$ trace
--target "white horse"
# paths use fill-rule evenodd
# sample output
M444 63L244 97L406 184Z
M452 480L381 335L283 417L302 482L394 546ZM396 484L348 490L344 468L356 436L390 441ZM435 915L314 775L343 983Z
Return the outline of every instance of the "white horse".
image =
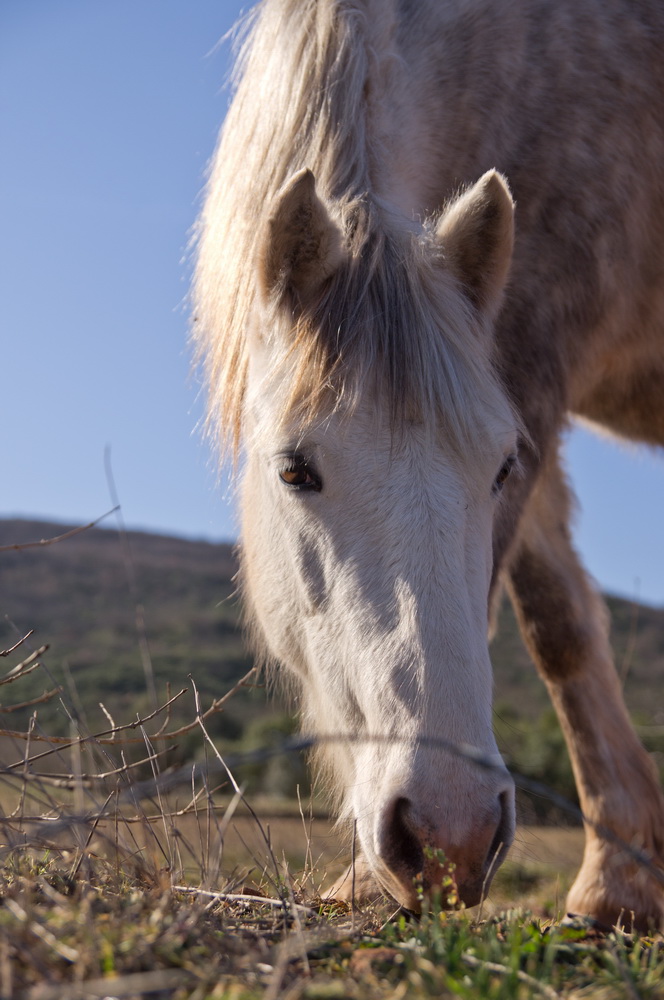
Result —
M605 610L571 548L568 524L570 499L558 462L558 439L570 410L625 436L664 445L664 59L664 7L656 0L281 0L264 0L254 16L238 63L236 93L222 132L200 225L195 336L208 379L210 427L235 449L244 448L242 575L251 629L261 651L298 679L304 728L322 736L354 738L324 744L321 755L344 815L355 822L363 857L362 881L372 878L406 907L417 907L416 875L429 891L441 882L440 850L455 867L460 897L476 903L514 836L513 784L498 755L491 724L491 670L486 637L492 597L505 580L532 655L552 696L567 739L586 823L586 853L567 906L610 923L625 911L643 924L664 917L663 881L622 849L616 837L645 853L660 870L664 855L664 803L653 764L633 733L611 659ZM444 744L471 745L494 765L484 768Z

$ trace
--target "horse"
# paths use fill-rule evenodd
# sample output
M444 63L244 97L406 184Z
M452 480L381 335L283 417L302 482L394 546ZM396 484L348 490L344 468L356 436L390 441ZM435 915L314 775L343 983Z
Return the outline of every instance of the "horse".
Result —
M515 834L514 785L494 742L488 632L499 593L508 590L524 640L554 703L569 750L586 831L582 865L567 897L567 908L610 925L621 917L649 927L664 920L664 801L653 762L634 735L612 660L607 611L573 548L569 523L573 503L558 448L571 414L622 438L664 446L664 60L664 6L654 0L269 0L264 0L241 28L232 99L214 156L197 234L193 338L207 388L209 428L219 447L241 466L241 584L256 652L293 680L304 730L319 737L318 760L342 818L353 824L359 848L355 889L384 892L412 911L453 872L460 899L470 906L483 897ZM349 879L331 888L332 895L350 894Z

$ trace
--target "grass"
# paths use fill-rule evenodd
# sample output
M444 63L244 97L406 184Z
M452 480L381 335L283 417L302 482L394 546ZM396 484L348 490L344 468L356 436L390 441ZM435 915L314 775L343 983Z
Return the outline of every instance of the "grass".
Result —
M387 900L356 907L321 900L321 890L348 860L348 847L327 818L309 808L258 800L246 807L237 797L214 792L204 771L185 787L161 793L151 781L133 781L131 767L97 784L81 776L91 768L76 758L95 757L94 744L81 753L75 744L66 751L72 756L71 781L40 775L26 751L23 773L3 776L2 871L0 878L0 993L2 1000L65 1000L148 997L176 1000L343 1000L467 998L506 1000L534 997L592 1000L661 998L664 994L664 943L661 937L630 936L617 928L606 934L585 920L564 921L561 906L581 853L582 831L571 829L520 828L514 848L481 909L445 912L434 898L419 921L396 911ZM105 769L123 750L105 745L102 753Z
M103 732L87 733L73 702L62 702L72 736L50 736L39 728L40 696L21 706L20 683L44 656L25 655L21 643L7 652L9 669L0 680L4 712L27 713L25 727L0 732L5 763L0 776L0 1000L81 1000L152 997L161 1000L387 1000L443 998L610 1000L660 1000L664 995L664 938L601 930L588 920L564 918L564 899L582 854L582 833L579 829L520 827L511 853L481 908L442 910L438 899L426 900L422 919L409 918L384 899L361 907L323 900L324 889L348 864L350 845L313 801L295 805L235 795L206 725L225 700L206 710L196 692L186 737L200 741L197 756L208 765L174 772L162 747L171 746L180 725L171 718L168 700L144 718L122 723L109 719ZM445 893L454 898L453 876ZM64 696L53 687L48 699Z
M347 999L456 997L510 1000L523 997L626 998L660 998L664 990L664 951L661 940L633 937L618 930L602 934L581 919L563 924L516 908L481 920L463 912L442 912L434 900L430 912L417 923L403 915L391 915L385 903L352 911L345 905L324 904L301 889L300 881L283 870L281 882L264 903L236 892L226 898L175 889L165 870L130 874L94 856L72 876L72 859L64 851L37 857L26 851L17 853L4 871L0 912L0 995L35 1000L154 996L193 1000L269 998Z

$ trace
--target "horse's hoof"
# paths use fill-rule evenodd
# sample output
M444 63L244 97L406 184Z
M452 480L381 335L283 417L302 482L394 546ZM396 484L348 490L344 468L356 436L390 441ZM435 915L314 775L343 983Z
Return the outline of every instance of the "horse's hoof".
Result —
M598 926L612 927L617 925L627 931L651 932L664 930L664 891L654 878L631 866L626 870L609 866L604 872L586 871L582 868L568 894L566 906L569 912L592 917Z

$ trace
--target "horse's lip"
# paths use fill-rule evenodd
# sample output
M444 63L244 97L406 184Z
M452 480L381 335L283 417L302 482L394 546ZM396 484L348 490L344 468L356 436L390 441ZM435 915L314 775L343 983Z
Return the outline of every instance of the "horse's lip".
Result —
M425 904L431 900L425 889L421 902L415 898L407 903L394 894L394 890L385 888L388 893L399 905L399 909L395 915L403 914L415 919L419 920L423 914L431 908ZM468 886L458 887L459 897L463 907L469 908L479 905L486 897L489 887L483 879ZM442 907L438 904L436 909L448 909L452 912L456 907Z
M399 882L394 873L387 870L379 863L374 868L374 875L386 894L390 896L400 907L399 911L418 918L428 909L422 906L422 902L431 902L433 894L440 888L424 886L420 899L414 885L410 888ZM459 899L463 906L468 908L479 905L487 896L494 876L500 865L500 861L490 866L487 870L475 871L466 881L457 886ZM454 910L454 907L441 907L438 902L437 908ZM509 848L505 848L505 855Z

